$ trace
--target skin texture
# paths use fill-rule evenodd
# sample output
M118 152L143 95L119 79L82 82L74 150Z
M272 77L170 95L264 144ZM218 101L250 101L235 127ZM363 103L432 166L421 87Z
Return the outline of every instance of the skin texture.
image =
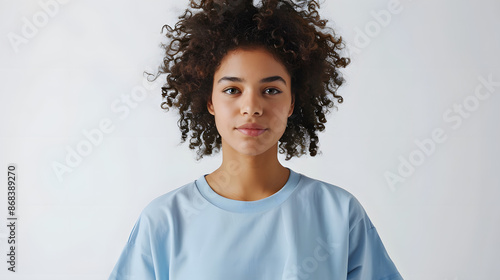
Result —
M230 52L222 59L220 66L215 72L211 98L207 103L207 110L214 116L217 129L222 139L222 150L223 160L221 166L206 177L207 183L219 194L230 199L250 201L262 199L275 193L284 186L289 176L289 171L281 165L277 158L278 148L278 141L285 131L288 119L292 115L294 108L294 100L291 89L291 78L283 64L274 58L272 54L262 48L253 49L237 49ZM264 132L257 136L250 136L243 133L237 127L248 123L254 123L266 128Z

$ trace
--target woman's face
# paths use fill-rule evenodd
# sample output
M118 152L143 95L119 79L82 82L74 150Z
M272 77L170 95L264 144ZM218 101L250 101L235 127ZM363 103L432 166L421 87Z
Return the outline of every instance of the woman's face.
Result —
M292 114L294 106L291 90L291 79L285 67L267 51L261 48L251 50L237 49L228 53L222 60L220 66L215 72L211 100L207 105L209 112L214 115L217 129L222 139L223 153L236 153L254 156L259 155L267 151L276 153L278 141L285 131L288 117Z

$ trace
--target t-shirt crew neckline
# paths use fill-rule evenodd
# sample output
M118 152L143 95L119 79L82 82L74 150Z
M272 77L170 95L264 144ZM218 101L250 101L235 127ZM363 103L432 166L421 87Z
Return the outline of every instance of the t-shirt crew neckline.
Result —
M260 212L268 210L279 205L285 201L296 188L300 179L301 175L288 168L290 172L288 179L284 186L278 191L272 195L262 199L253 201L245 201L230 199L222 196L215 192L209 185L205 177L205 176L209 174L205 174L195 181L195 185L202 196L212 204L220 208L228 211L241 213Z

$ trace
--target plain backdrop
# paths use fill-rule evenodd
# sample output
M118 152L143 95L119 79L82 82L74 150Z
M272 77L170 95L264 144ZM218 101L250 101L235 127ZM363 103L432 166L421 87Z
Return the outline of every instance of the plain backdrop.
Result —
M0 218L0 278L30 280L107 279L142 209L153 199L211 172L219 166L221 157L216 155L198 162L186 143L181 145L176 111L164 112L160 107L162 77L155 83L146 83L142 71L156 69L163 57L159 44L165 40L160 31L164 24L173 25L186 6L187 1L67 1L44 0L36 1L0 0ZM287 161L280 154L282 164L308 176L337 185L351 192L360 200L374 223L390 255L406 280L439 280L499 279L500 193L499 167L500 149L500 55L499 19L500 2L491 0L469 1L366 0L360 1L326 0L321 5L321 14L348 44L352 63L344 72L346 83L339 91L346 101L329 115L326 131L319 134L321 154L315 157L306 156ZM17 232L16 273L7 272L7 167L10 163L17 165Z

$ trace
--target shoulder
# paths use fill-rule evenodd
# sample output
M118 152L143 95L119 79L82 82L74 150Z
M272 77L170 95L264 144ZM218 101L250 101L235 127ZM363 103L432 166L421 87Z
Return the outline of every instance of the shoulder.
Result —
M318 196L322 196L328 199L333 199L336 203L345 204L352 204L352 206L360 206L358 201L354 195L345 189L337 185L321 180L312 178L301 173L301 178L299 182L300 188L303 192Z
M129 243L134 243L140 240L148 240L155 236L165 236L169 234L179 216L186 212L185 209L185 204L194 199L193 196L195 185L195 181L192 181L155 198L146 205L141 212L133 228L129 238Z
M301 178L299 183L303 189L309 192L318 193L327 193L339 199L344 200L348 200L353 198L354 196L349 192L343 188L328 182L310 177L301 173Z
M142 211L141 215L150 216L155 216L163 214L167 214L167 212L171 212L184 203L193 200L193 195L196 187L194 180L157 197L150 201Z
M345 217L349 219L349 224L354 225L363 219L367 218L365 210L357 198L351 193L345 189L337 185L321 180L312 178L308 176L301 174L301 178L299 182L299 186L297 195L303 198L307 196L307 199L315 202L314 204L316 207L329 208L329 210L341 213Z

